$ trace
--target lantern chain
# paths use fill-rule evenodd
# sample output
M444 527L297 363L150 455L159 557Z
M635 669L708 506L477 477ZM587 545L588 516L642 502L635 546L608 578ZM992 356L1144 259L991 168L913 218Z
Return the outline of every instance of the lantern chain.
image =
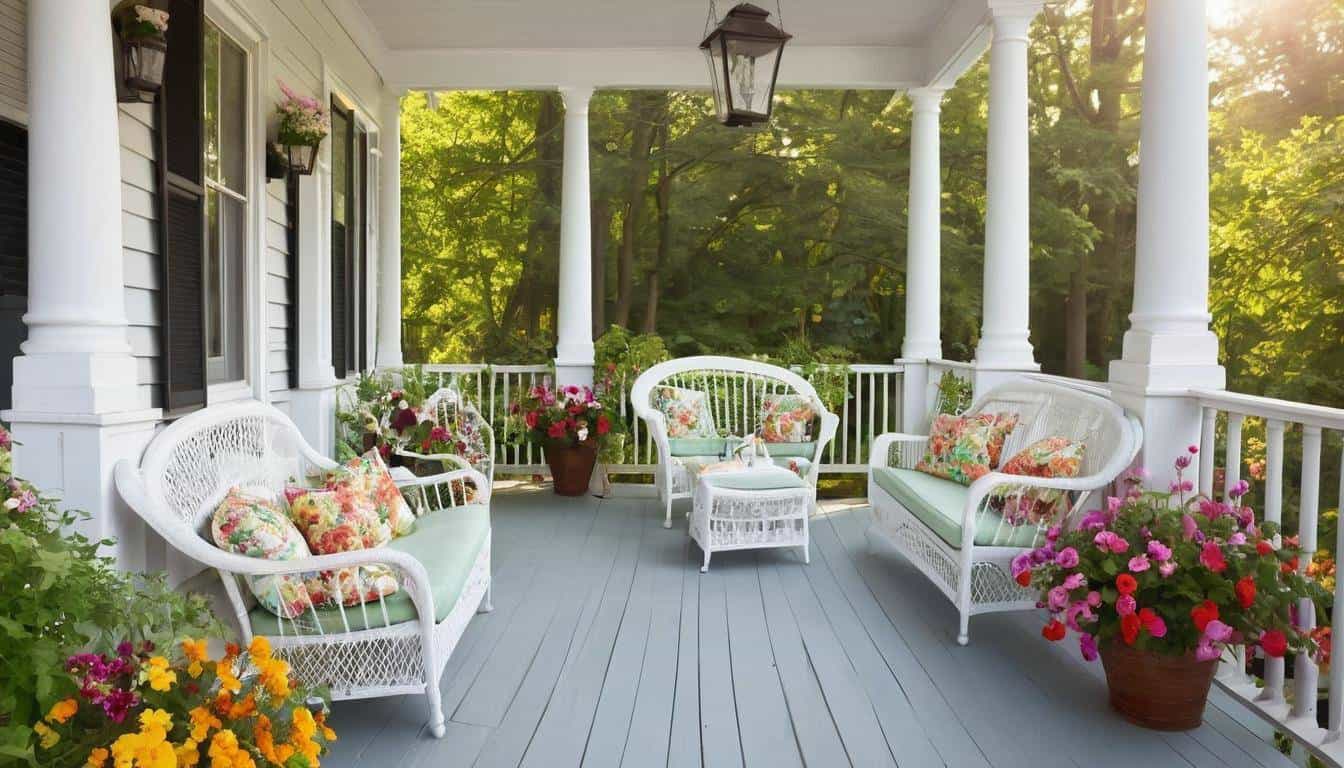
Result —
M716 8L714 0L710 0L709 6L709 10L702 39L707 38L711 30L717 23L717 17Z

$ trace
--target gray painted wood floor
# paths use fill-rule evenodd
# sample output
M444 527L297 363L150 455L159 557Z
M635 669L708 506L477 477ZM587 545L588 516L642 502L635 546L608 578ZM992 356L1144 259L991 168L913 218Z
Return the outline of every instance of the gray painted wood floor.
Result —
M1130 726L1109 711L1100 666L1081 663L1073 643L1048 644L1039 637L1040 618L1030 612L973 618L969 647L956 646L954 608L899 555L866 534L868 508L830 505L814 519L811 566L791 551L720 553L705 576L697 572L699 553L681 525L667 531L651 498L565 499L527 487L494 496L494 613L475 616L441 679L448 734L436 741L425 732L425 700L417 695L336 704L332 721L341 738L324 766L446 767L455 766L820 766L1028 766L1032 767L1290 766L1266 741L1271 731L1217 691L1200 730L1164 735Z

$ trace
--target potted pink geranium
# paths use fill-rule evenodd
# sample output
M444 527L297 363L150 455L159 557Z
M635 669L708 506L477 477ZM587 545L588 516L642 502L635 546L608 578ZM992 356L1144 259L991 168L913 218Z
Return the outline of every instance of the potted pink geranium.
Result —
M1228 648L1240 645L1259 650L1267 657L1283 657L1287 652L1316 653L1316 642L1292 622L1299 599L1310 598L1321 606L1328 597L1319 585L1305 577L1297 548L1280 536L1277 524L1257 520L1252 509L1241 503L1248 486L1241 482L1222 502L1195 494L1184 473L1198 449L1192 445L1176 462L1177 479L1168 493L1142 491L1138 475L1127 477L1125 495L1106 499L1105 508L1087 513L1071 530L1050 529L1046 544L1013 560L1013 578L1041 590L1041 604L1051 615L1041 634L1050 641L1062 641L1072 630L1085 660L1101 659L1106 672L1111 704L1122 716L1144 727L1184 731L1199 726L1217 662Z
M554 492L561 495L576 496L586 493L596 461L599 440L611 433L612 421L590 387L571 385L553 388L548 378L541 384L530 388L510 408L509 435L543 446L546 460L552 474Z

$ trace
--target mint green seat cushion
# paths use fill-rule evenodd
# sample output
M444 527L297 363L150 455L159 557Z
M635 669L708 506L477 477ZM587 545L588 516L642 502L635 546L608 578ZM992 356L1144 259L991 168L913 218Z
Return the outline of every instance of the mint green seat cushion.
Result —
M962 539L962 517L969 492L969 488L955 482L912 470L880 467L872 469L874 482L883 489L950 546L959 549ZM980 546L1035 547L1039 533L1035 525L1015 526L1004 523L1000 515L989 509L976 514L976 531L973 544Z
M772 458L805 458L810 460L815 454L817 446L816 442L782 442L780 443L766 443L766 449Z
M671 455L677 457L696 457L721 456L726 442L724 438L715 437L713 438L670 438L668 442Z
M701 474L700 479L715 487L736 490L758 491L802 488L807 485L799 476L791 472L787 474L775 472L758 472L747 471L734 473L726 472Z
M462 590L490 530L489 507L480 503L438 510L417 518L413 533L392 540L386 548L409 553L425 566L434 600L435 622L442 621L449 614ZM383 609L376 600L361 606L345 607L345 618L351 630L384 627ZM413 602L404 587L385 599L388 622L394 624L414 620L417 616ZM249 613L253 634L280 635L278 616L259 606ZM339 607L332 606L315 611L324 632L342 632L345 628ZM286 620L283 634L293 634L294 628ZM304 618L310 623L314 612L310 611Z

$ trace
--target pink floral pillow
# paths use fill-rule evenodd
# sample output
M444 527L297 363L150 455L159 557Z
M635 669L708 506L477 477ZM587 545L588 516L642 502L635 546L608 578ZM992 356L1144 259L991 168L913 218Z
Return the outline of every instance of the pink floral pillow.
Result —
M289 516L304 537L313 553L321 555L375 548L390 541L391 533L387 525L380 520L373 506L335 491L290 487L284 492L289 502ZM339 595L343 605L352 606L394 593L399 587L394 570L384 565L370 565L322 572L305 579L307 590L318 607L331 602Z
M1016 414L983 413L963 416L941 414L936 417L932 426L926 453L915 468L919 471L968 485L986 474L997 465L1007 435L1016 426L1018 419Z
M343 508L366 507L373 510L379 520L386 525L394 537L406 535L414 527L414 516L378 452L371 450L362 455L350 460L344 466L329 473L325 482L326 489L335 493Z
M1064 437L1056 436L1036 441L1006 461L1000 471L1006 474L1045 478L1071 478L1079 475L1086 445ZM1006 520L1013 524L1037 524L1050 519L1067 508L1068 499L1067 492L1055 489L1040 489L1026 488L1019 492L1003 494L991 500L991 504L1002 512Z

